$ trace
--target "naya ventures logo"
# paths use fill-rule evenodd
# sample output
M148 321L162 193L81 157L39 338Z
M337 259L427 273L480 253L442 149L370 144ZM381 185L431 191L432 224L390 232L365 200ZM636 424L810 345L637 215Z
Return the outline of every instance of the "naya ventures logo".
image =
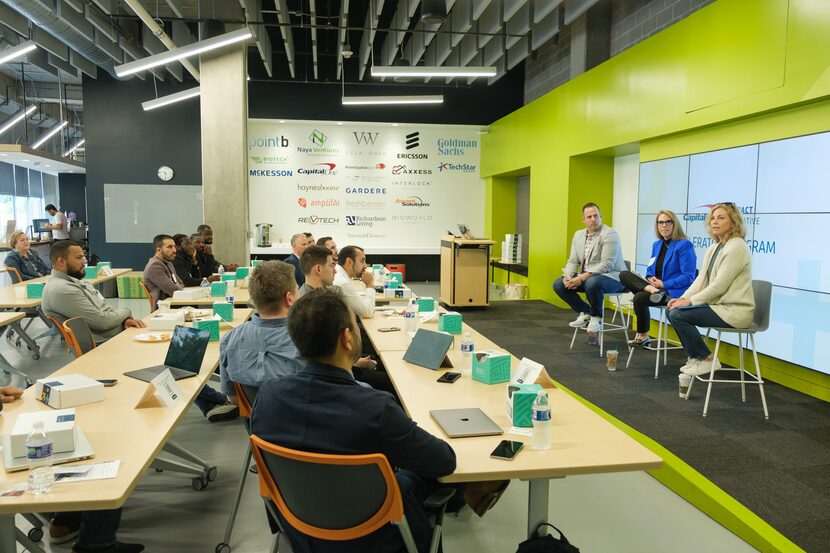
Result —
M314 129L311 133L308 138L314 145L323 146L328 139L328 137L321 131Z
M395 203L403 207L428 207L432 204L423 201L423 199L417 196L411 196L404 199L396 198Z
M298 152L313 155L326 155L339 153L339 149L330 147L324 146L328 139L328 137L321 131L315 128L311 133L308 138L312 145L311 147L300 146L296 147Z

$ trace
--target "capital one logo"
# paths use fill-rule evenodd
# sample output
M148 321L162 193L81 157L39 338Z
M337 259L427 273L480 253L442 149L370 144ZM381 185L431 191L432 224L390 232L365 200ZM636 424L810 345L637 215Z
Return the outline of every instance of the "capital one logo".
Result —
M321 146L324 145L327 140L327 136L321 131L314 129L311 133L308 138L313 144Z
M406 135L405 147L407 151L408 150L414 149L419 147L419 132L417 131Z
M374 145L376 140L379 135L379 132L353 131L354 138L357 144Z

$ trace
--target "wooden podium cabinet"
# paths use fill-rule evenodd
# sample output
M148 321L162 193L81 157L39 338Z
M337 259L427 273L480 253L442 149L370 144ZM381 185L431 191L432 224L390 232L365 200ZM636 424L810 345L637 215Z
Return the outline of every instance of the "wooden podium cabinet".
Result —
M495 242L490 240L478 239L470 240L447 235L441 238L440 302L452 307L479 306L489 306L489 263L491 247Z

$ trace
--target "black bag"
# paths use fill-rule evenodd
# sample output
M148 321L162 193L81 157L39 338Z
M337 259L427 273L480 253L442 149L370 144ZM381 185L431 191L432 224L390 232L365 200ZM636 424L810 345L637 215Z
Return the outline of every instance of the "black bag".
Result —
M542 523L534 530L534 536L519 544L517 553L579 553L579 549L570 543L561 531L550 523ZM560 537L555 539L552 535L539 536L539 530L544 526L549 526L558 532Z

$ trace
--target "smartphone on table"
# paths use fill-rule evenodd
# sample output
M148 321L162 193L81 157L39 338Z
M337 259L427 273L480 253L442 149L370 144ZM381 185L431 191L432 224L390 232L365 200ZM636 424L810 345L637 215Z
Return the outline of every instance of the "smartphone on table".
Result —
M512 460L519 452L523 448L524 442L508 440L502 440L491 453L490 456L493 458L505 460Z

